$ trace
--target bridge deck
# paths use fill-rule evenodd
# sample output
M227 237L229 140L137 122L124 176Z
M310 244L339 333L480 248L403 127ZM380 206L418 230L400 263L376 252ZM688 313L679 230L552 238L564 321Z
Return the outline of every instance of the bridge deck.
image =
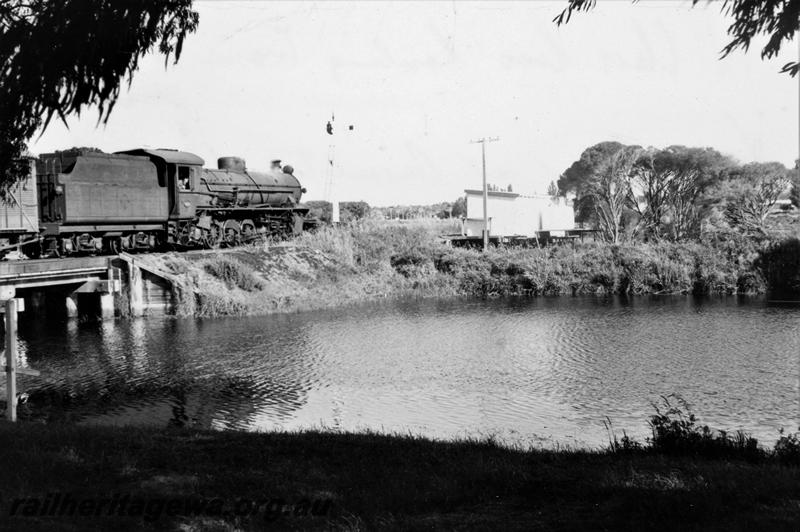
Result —
M27 260L0 262L0 282L21 278L62 274L68 272L85 272L90 270L101 271L106 270L115 256L103 256L99 257L82 257L72 258Z
M0 288L5 287L12 289L42 287L75 283L96 282L106 277L113 260L118 258L114 256L103 256L101 257L85 257L54 259L46 259L0 262Z

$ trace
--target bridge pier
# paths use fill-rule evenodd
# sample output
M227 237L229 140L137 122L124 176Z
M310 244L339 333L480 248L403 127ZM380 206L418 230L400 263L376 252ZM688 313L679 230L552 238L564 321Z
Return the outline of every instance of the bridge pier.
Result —
M43 290L35 290L31 292L29 300L29 307L31 311L38 314L44 312L46 308L46 292Z
M114 297L113 293L109 292L99 292L100 304L100 311L102 319L113 319L115 316L115 310Z
M67 295L65 300L66 308L66 314L68 318L77 318L79 314L78 295L77 291Z
M16 296L16 288L12 285L13 286L5 285L0 285L0 301L2 301L10 299L14 299Z
M130 313L132 317L144 316L144 285L141 268L130 261L128 264L128 294L130 309Z

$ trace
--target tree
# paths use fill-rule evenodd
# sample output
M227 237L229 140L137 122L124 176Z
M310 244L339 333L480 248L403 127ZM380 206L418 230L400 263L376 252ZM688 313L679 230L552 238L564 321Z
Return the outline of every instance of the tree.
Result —
M591 204L594 208L600 230L607 241L616 244L623 239L625 212L630 207L629 203L630 197L629 188L630 174L638 156L638 148L623 148L598 164L592 175L593 179L581 190L584 197L591 198Z
M555 197L559 195L559 189L555 181L551 181L547 189L547 194L551 196Z
M325 223L330 223L332 219L332 204L327 201L309 201L304 203L305 206L309 208L309 214L313 217Z
M340 204L341 222L349 222L364 219L369 215L370 207L365 201L357 201L355 202L341 202Z
M448 219L452 217L452 204L446 202L438 206L434 205L434 217L441 219Z
M565 194L569 192L577 192L594 176L599 165L605 163L607 159L625 147L623 144L615 141L605 141L594 145L584 150L578 160L572 163L570 167L562 173L557 182L558 188L561 194Z
M647 237L658 239L667 236L675 240L695 235L699 231L701 218L699 204L700 197L708 188L720 180L734 163L730 158L711 148L691 148L683 146L671 146L661 150L650 148L637 151L634 164L631 170L629 188L631 204L639 215L642 233Z
M682 146L671 146L661 151L659 158L659 169L666 175L668 192L668 218L665 222L665 228L669 237L674 240L678 240L699 235L702 220L699 200L705 191L723 178L730 167L734 164L733 160L711 148L693 148Z
M800 159L795 160L795 171L792 175L792 185L790 193L790 199L792 204L796 207L800 208Z
M562 173L557 182L559 192L563 195L572 192L576 194L575 210L576 214L576 221L580 223L591 223L596 222L595 218L596 210L593 202L594 195L583 193L593 185L599 170L601 166L607 163L610 158L624 148L624 144L614 141L605 141L592 146L584 150L578 160L572 163L570 167Z
M460 196L453 204L452 209L452 215L454 218L459 217L465 217L467 213L466 204L466 199L464 196Z
M791 173L783 164L776 162L769 163L749 163L733 170L729 178L713 190L721 205L724 217L730 226L745 232L758 233L764 233L767 216L781 194L785 192L791 181Z
M789 42L800 26L800 0L722 0L721 10L727 16L733 17L733 22L728 28L727 33L733 38L721 51L721 59L738 49L747 51L753 38L759 35L769 35L769 40L760 53L763 60L777 56L783 43ZM595 7L596 0L568 0L568 6L552 20L558 25L566 24L575 12L588 11ZM799 62L789 62L780 70L793 76L797 75L800 66ZM697 5L702 0L692 0L692 6Z
M157 47L159 53L165 55L165 66L172 57L176 63L180 57L185 37L196 30L199 16L192 8L191 0L5 0L0 3L0 132L0 192L5 191L23 176L18 161L27 141L38 131L43 132L55 116L65 122L69 114L79 115L86 107L96 107L99 113L98 122L106 122L117 100L124 78L130 84L142 57Z

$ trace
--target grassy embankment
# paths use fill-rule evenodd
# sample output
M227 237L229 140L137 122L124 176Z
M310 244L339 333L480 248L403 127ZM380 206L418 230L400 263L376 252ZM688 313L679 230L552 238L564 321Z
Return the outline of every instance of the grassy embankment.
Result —
M0 424L0 468L3 472L0 528L18 530L262 530L266 528L314 530L430 529L437 530L654 530L796 530L800 520L800 433L782 437L772 450L763 449L744 435L714 434L677 409L667 408L652 417L653 436L645 445L612 436L608 449L595 451L508 449L491 440L439 442L418 437L320 432L269 433L21 424Z
M625 294L759 294L770 290L782 293L800 290L800 240L794 237L750 238L729 236L716 241L612 245L596 242L536 249L494 249L484 255L481 251L451 248L441 242L438 235L454 227L428 220L403 224L371 221L338 228L325 227L284 244L270 246L266 251L261 245L211 256L168 255L160 258L160 267L180 277L178 314L203 316L261 314L331 307L388 297L540 295Z

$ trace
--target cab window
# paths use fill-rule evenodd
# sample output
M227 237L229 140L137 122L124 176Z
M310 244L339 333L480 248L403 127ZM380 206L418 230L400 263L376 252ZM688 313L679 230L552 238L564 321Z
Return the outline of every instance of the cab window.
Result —
M179 190L191 190L190 168L185 166L178 166L178 186Z

